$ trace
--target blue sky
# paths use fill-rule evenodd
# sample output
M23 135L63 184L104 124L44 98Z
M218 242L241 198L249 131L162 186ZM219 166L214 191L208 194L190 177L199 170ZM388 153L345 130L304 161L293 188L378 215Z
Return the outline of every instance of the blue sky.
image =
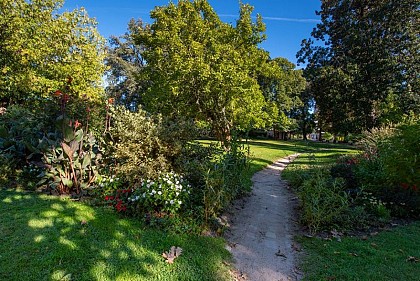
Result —
M267 28L267 40L261 45L265 50L269 51L272 58L279 57L285 57L296 64L295 54L300 48L301 39L308 38L320 17L315 15L315 11L320 9L321 0L242 0L243 3L248 3L254 6L254 16L258 13L262 15L265 24ZM70 10L80 7L84 7L90 16L97 18L99 31L106 39L111 35L120 35L126 32L128 21L132 18L140 18L144 21L150 23L149 12L156 6L166 5L170 0L70 0L66 0L64 8ZM223 21L227 22L234 23L237 17L239 8L239 0L208 0Z

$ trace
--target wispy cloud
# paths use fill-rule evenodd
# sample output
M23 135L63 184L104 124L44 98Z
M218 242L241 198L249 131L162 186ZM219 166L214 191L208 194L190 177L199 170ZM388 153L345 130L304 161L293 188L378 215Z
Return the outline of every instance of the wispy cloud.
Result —
M263 16L263 20L281 21L288 22L310 23L319 23L322 21L318 19L299 18L295 18L277 17L267 17ZM238 18L239 15L229 14L221 14L218 16L223 17Z

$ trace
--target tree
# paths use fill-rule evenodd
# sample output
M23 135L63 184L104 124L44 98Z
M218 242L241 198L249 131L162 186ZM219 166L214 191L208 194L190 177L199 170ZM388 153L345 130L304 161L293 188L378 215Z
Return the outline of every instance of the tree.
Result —
M380 0L376 1L358 0L323 0L320 13L322 22L312 32L313 39L303 40L302 48L298 54L299 62L307 64L305 75L311 84L311 90L315 98L319 115L324 123L329 123L334 132L357 132L392 121L397 121L405 114L411 112L420 113L420 86L419 82L420 72L419 54L420 50L420 13L418 0ZM323 45L316 41L322 41Z
M90 18L83 9L60 13L58 11L62 6L64 0L1 0L0 7L0 100L6 103L27 103L31 104L35 101L52 93L57 90L65 88L71 80L72 92L79 96L85 95L92 98L98 98L102 92L101 82L103 73L105 69L103 62L104 54L104 41L96 29L96 22Z
M166 6L155 8L151 13L151 17L155 21L147 28L141 29L134 36L136 44L144 47L143 57L147 63L144 69L145 77L150 84L148 90L144 94L144 102L147 110L161 113L174 118L183 117L209 122L218 139L224 141L229 139L232 128L247 128L261 125L265 121L262 109L265 105L264 97L259 87L257 79L259 73L263 67L268 67L268 53L257 47L265 38L264 33L265 27L259 15L254 23L251 18L252 8L248 5L241 5L239 18L235 26L222 22L207 1L203 0L188 1L180 0L177 4L171 3Z
M147 28L141 20L137 20L131 19L128 25L128 32L119 37L111 36L110 41L110 45L107 49L106 65L108 66L107 78L108 84L106 91L107 95L115 98L117 104L121 104L130 109L135 110L142 105L142 95L146 90L148 85L146 80L141 77L146 63L142 55L144 48L134 42L133 37L139 30Z
M258 78L258 82L265 98L266 104L265 111L269 119L266 124L274 127L275 130L288 131L293 131L297 125L297 121L291 116L293 111L302 106L303 106L300 96L302 92L305 88L306 82L302 75L302 70L296 70L294 64L284 58L276 58L268 61L268 67L263 68Z

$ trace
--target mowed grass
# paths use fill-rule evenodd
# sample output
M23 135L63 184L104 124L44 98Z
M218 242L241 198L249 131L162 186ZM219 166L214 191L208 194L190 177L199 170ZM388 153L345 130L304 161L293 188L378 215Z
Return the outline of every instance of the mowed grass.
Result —
M399 227L392 230L383 232L366 240L360 238L352 237L342 238L342 242L334 241L329 241L319 238L300 238L299 242L303 245L305 253L303 268L305 275L305 280L338 280L342 281L367 280L389 281L393 280L416 281L420 280L420 263L418 259L420 258L420 223L418 222L408 226Z
M224 263L230 259L230 255L224 248L224 240L216 238L169 234L161 231L146 229L134 219L121 218L113 211L101 208L96 208L80 203L56 197L25 192L0 189L0 280L146 280L229 280L229 268ZM161 255L164 251L168 251L171 246L180 246L183 250L182 255L172 264L167 264Z
M366 240L356 237L342 237L340 242L336 240L327 240L320 238L313 238L299 237L298 241L303 246L304 252L302 263L302 268L305 274L304 280L318 281L327 280L353 281L383 280L420 280L420 235L420 222L407 226L403 226L371 236ZM335 162L340 155L358 153L354 148L346 146L329 146L325 144L312 144L283 172L283 177L288 178L294 173L299 173L299 169L304 170L310 168L313 164L318 166L327 165Z

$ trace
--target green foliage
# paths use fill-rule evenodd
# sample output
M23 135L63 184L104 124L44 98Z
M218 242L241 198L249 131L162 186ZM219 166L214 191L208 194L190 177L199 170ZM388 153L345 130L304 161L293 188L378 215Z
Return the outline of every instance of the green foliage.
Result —
M183 177L172 172L164 174L157 178L156 181L149 180L143 181L139 187L135 189L128 199L129 206L134 204L134 209L142 211L139 213L153 214L151 215L162 214L174 214L178 213L182 206L186 204L190 193L191 187L183 178Z
M106 59L105 62L108 67L107 76L108 85L106 89L107 95L116 99L116 103L124 106L133 110L135 110L140 107L143 103L142 99L143 93L147 88L147 80L139 79L142 73L145 63L145 62L142 56L143 50L142 46L138 46L133 39L133 35L137 33L137 30L146 28L141 20L135 21L133 18L128 24L128 31L121 37L111 36L110 41L110 45L107 49Z
M54 141L44 138L39 145L40 149L45 145L48 147L43 154L43 161L46 168L46 172L41 174L43 178L38 184L48 183L49 188L56 190L61 194L65 193L68 194L73 192L80 194L82 190L86 191L94 181L98 173L98 163L99 149L95 138L90 134L85 133L83 129L71 128L65 130L63 139L58 141ZM42 152L38 150L37 153Z
M420 165L419 160L420 142L420 138L418 133L420 129L420 123L418 119L414 119L397 125L395 128L387 128L375 129L370 132L365 133L364 137L361 141L364 147L365 153L359 157L359 163L355 167L355 174L358 181L365 190L374 193L374 195L389 203L395 203L390 208L400 215L403 215L402 210L406 210L405 214L418 216L420 213L419 207L420 199L420 193L418 188L420 185Z
M27 108L16 106L9 106L5 112L0 115L0 173L1 171L0 181L6 185L17 184L30 185L32 189L35 185L33 181L37 181L29 171L31 169L32 164L39 166L41 159L41 155L34 155L31 150L38 145L38 140L42 138L49 129L48 115L44 112L33 111Z
M96 29L96 22L87 15L86 11L82 9L60 13L59 11L64 1L60 0L27 1L21 0L7 0L0 2L0 73L0 100L10 103L20 103L35 104L58 89L62 89L69 79L73 81L74 89L77 96L86 95L91 98L98 99L102 92L100 86L103 73L105 69L102 61L104 57L104 41Z
M217 215L235 199L239 196L250 190L245 176L249 167L249 161L248 157L249 151L235 139L233 139L230 144L230 149L224 153L213 155L213 159L210 161L208 169L205 174L205 184L203 192L204 211L206 223L212 217Z
M302 207L302 216L301 218L304 224L308 226L311 232L316 232L326 227L330 227L349 209L349 204L348 195L345 193L343 181L338 179L333 179L328 175L329 171L328 169L317 169L312 172L312 177L309 179L304 181L302 186L298 190L298 195L301 201Z
M322 22L313 30L311 39L302 41L302 49L298 52L299 62L307 63L305 75L310 82L309 89L316 100L317 108L317 113L324 129L329 127L333 133L358 132L388 123L401 121L404 115L413 112L418 114L420 110L419 95L419 35L419 27L418 23L420 16L418 0L408 0L394 1L390 0L368 1L359 1L346 0L342 1L323 1L319 13Z
M222 22L206 0L187 1L183 0L160 7L156 7L151 13L151 18L155 21L150 25L138 30L133 34L136 44L144 49L142 56L147 62L144 71L145 78L149 83L149 87L144 96L145 107L152 112L158 112L171 117L187 116L199 120L209 122L218 139L224 141L229 139L231 128L236 127L246 129L254 125L263 125L263 116L262 112L265 102L256 77L263 67L270 68L271 64L266 63L269 58L266 52L257 47L264 39L263 33L265 28L260 16L254 23L251 16L252 8L248 5L241 5L239 17L235 26Z
M160 116L155 117L151 116L144 111L132 112L121 107L112 109L112 124L109 131L110 137L108 145L108 151L109 155L114 162L115 173L121 175L127 181L131 183L136 183L146 179L155 179L162 173L171 171L176 157L181 153L182 149L187 142L193 138L194 131L190 122L179 122L164 120Z

